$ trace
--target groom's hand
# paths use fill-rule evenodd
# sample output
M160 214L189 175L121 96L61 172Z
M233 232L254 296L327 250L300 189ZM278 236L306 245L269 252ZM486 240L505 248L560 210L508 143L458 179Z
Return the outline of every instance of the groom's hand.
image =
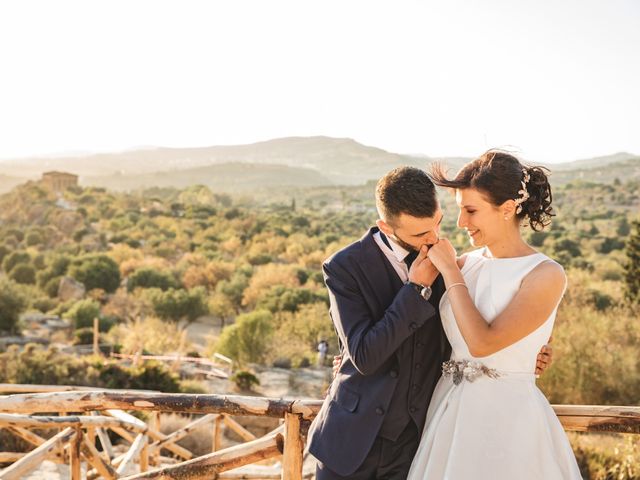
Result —
M550 344L552 341L552 337L550 337L547 344L543 346L538 355L537 358L535 374L540 375L550 366L553 360L553 354L552 347Z
M409 270L409 280L414 283L427 286L431 286L439 274L439 273L429 258L427 258L429 248L423 244L417 257L412 264Z

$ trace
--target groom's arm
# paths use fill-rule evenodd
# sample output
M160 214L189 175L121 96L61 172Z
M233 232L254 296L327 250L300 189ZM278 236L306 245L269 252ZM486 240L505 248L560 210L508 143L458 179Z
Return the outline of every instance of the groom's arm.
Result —
M401 288L381 319L372 317L368 306L355 278L341 262L335 257L323 265L325 281L329 291L331 317L346 354L348 354L355 368L363 375L373 374L399 347L403 341L423 325L427 320L437 318L435 308L420 296L412 286L406 285Z
M547 344L542 347L537 357L535 373L538 376L545 372L552 362L553 358L553 350L551 345L552 337L550 337Z

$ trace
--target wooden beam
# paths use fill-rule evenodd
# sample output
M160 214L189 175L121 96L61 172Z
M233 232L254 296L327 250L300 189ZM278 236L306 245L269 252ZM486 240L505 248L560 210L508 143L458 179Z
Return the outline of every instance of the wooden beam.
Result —
M26 455L26 453L22 452L0 452L0 463L12 463L17 461Z
M225 449L168 467L158 469L132 476L123 477L127 480L156 479L167 480L208 480L215 477L217 473L232 469L276 456L282 453L284 440L281 434L277 434L264 437L254 441Z
M214 422L214 427L212 443L212 452L221 450L222 440L222 428L223 420L219 415Z
M84 436L81 448L83 453L88 462L98 471L98 473L108 480L115 480L117 476L115 471L110 464L106 463L97 450L94 444L85 437Z
M140 453L140 458L139 462L140 468L140 472L146 472L149 468L149 446L148 437L146 442L145 442L143 447Z
M166 436L164 439L154 442L151 446L152 451L158 448L166 448L166 445L177 442L188 435L194 430L203 424L214 421L218 418L218 414L209 414L195 420L178 430Z
M125 456L119 465L116 470L116 475L120 476L123 474L136 457L138 457L143 448L147 443L147 437L143 434L139 434L125 455Z
M75 435L70 444L70 460L71 480L81 480L81 447L83 436L81 428L77 427L73 430L75 431Z
M237 434L245 441L251 441L256 439L255 435L246 429L240 424L228 415L222 415L223 420L226 426Z
M285 416L285 432L284 441L285 439L282 468L282 480L302 480L303 456L304 443L300 434L301 418L301 414L291 414L287 413Z
M61 392L34 394L8 395L0 398L0 412L13 413L42 413L62 411L83 411L113 409L124 410L147 410L204 414L209 413L223 413L232 415L265 416L282 418L284 414L291 411L292 406L295 402L276 398L216 395L210 394L177 394L131 393L86 391L88 392ZM307 411L314 415L320 408L322 401L306 401Z
M60 428L80 426L86 427L89 426L105 428L110 428L119 427L137 432L142 432L146 430L146 426L142 426L138 423L133 423L126 420L118 419L107 416L51 416L8 414L0 413L0 427L47 428ZM34 436L33 440L43 443L44 439L37 440Z
M58 449L65 443L70 441L75 434L74 429L68 427L51 438L36 448L11 465L0 472L0 478L4 480L18 480L24 477L26 474L39 467L42 461Z
M19 426L10 426L6 428L17 436L21 438L31 444L37 447L47 442L46 440L38 435L35 434L26 429Z

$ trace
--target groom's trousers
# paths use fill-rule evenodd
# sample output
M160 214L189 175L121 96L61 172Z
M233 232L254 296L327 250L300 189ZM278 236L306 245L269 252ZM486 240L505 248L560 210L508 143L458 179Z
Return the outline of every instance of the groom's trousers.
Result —
M379 436L375 440L371 449L361 466L352 474L348 476L341 476L330 470L319 462L316 472L316 480L323 480L406 480L412 461L420 442L420 433L414 422L410 421L396 441L392 441Z

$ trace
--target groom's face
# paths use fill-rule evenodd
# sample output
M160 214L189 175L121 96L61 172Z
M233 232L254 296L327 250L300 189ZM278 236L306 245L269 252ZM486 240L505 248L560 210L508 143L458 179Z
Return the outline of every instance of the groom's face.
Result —
M412 251L419 251L423 245L431 246L438 241L443 214L440 208L438 207L433 217L425 217L421 218L402 213L392 221L388 223L382 220L378 220L378 226L387 236L391 238L398 244L407 250Z

